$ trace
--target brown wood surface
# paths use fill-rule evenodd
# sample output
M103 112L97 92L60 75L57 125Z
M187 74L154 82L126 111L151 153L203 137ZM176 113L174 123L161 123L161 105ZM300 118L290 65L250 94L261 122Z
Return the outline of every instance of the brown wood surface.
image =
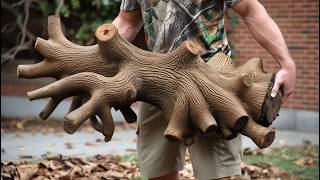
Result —
M30 100L48 97L52 98L39 116L45 120L62 100L71 96L75 96L69 112L65 117L64 129L68 133L74 133L83 122L90 119L94 128L104 134L106 142L111 139L114 129L113 121L110 111L112 107L120 109L128 122L135 122L136 116L129 106L136 101L142 101L152 104L164 112L165 120L169 122L164 135L170 140L184 140L186 145L191 145L199 134L212 133L221 133L227 139L233 139L239 132L249 137L261 148L268 147L273 141L275 134L273 129L262 126L263 122L272 122L279 110L281 103L281 92L276 98L270 99L270 88L273 84L273 74L264 72L262 62L259 58L250 59L244 65L236 66L233 60L221 53L216 54L206 63L200 58L198 47L192 41L186 41L170 54L160 54L146 51L137 47L120 37L115 27L111 24L104 24L96 30L97 45L91 46L82 46L76 45L66 39L63 34L60 27L60 20L58 16L48 16L49 40L38 38L35 47L45 58L42 62L32 65L20 65L17 69L18 76L22 78L54 77L60 80L42 88L28 93ZM99 116L101 120L100 124L94 116Z

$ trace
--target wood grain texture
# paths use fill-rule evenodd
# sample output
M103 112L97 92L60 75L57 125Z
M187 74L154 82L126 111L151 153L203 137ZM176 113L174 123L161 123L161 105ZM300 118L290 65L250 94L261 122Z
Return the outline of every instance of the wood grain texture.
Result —
M146 51L136 47L132 44L120 37L115 27L111 24L102 25L96 31L97 45L84 47L76 45L69 41L63 36L60 26L59 16L49 16L49 41L38 38L35 48L46 58L42 62L32 65L20 65L17 69L18 77L25 78L54 77L60 80L42 88L28 93L30 100L48 97L52 98L41 114L42 119L46 119L62 100L71 96L75 96L69 112L65 117L64 130L69 133L74 133L82 123L89 119L96 130L104 134L106 142L111 139L114 129L113 121L110 111L112 106L121 111L128 122L135 122L136 116L129 106L136 101L143 101L158 107L166 115L164 120L168 121L168 126L164 134L167 139L173 141L183 140L186 145L191 145L200 134L213 133L220 133L227 139L233 139L239 132L249 137L261 148L267 147L273 142L274 130L262 126L266 122L272 122L275 118L274 114L278 113L281 103L281 94L275 98L270 99L270 88L273 84L273 74L264 72L260 58L249 59L244 65L236 66L232 59L221 53L215 54L206 64L199 55L199 50L193 42L186 41L173 51L167 54L160 54ZM101 123L97 121L96 116L101 119Z

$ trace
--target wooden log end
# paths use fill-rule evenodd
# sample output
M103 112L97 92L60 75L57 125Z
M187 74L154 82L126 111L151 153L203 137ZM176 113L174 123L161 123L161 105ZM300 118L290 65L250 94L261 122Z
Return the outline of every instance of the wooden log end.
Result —
M172 129L167 129L164 134L165 138L172 142L177 142L182 140L183 138L183 137L182 133L177 132L179 131L170 130Z
M117 30L115 26L111 24L104 24L100 26L96 29L96 31L95 35L97 39L101 42L105 42L112 38L117 32Z
M45 47L47 46L47 40L43 39L39 37L37 37L34 45L34 48L40 52L41 53L43 52L41 50Z
M275 138L275 131L274 129L270 129L270 131L266 133L265 138L264 138L262 143L259 145L258 144L259 148L266 148L270 146L273 142Z
M48 18L48 28L54 28L56 26L61 27L61 25L60 16L58 15L49 15Z
M43 111L39 113L39 116L41 120L46 120L47 119L49 115L48 115Z
M273 75L271 82L262 107L262 111L260 121L256 123L258 123L263 126L267 127L271 125L274 120L275 120L279 113L282 102L283 94L283 88L281 87L278 92L275 98L271 97L271 94L275 79L275 75Z
M27 92L27 96L28 96L30 101L32 101L36 99L38 99L38 94L40 93L39 90L33 90L35 91L31 91Z
M27 65L18 65L17 68L17 78L23 78L28 77L26 75L29 70L29 66Z
M216 132L218 128L217 124L213 124L209 125L205 130L204 133L207 134Z
M260 148L265 148L269 146L273 143L275 136L275 130L272 128L267 128L260 125L250 118L247 123L246 125L241 131L242 134L251 138L254 143Z
M67 119L66 116L63 124L63 128L66 133L71 134L76 133L74 132L78 129L77 128L74 123L73 120Z
M111 141L112 137L106 136L105 135L104 141L107 142Z

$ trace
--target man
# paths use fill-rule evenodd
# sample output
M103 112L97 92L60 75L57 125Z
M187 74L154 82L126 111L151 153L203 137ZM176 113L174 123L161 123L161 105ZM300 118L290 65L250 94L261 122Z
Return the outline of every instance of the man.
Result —
M229 56L231 53L224 29L224 13L227 7L231 8L241 16L248 27L254 39L269 52L280 65L281 69L276 75L275 85L272 90L272 96L275 97L280 86L284 86L284 102L294 90L295 78L296 74L294 62L290 56L283 37L278 27L275 23L269 16L263 6L256 0L139 0L123 0L121 6L121 10L119 14L113 22L118 29L120 35L129 41L133 41L143 24L145 29L147 45L150 51L165 53L172 51L177 47L185 40L192 40L202 48L201 53L202 58L207 62L216 52L223 52ZM153 106L143 103L141 107L141 113L138 122L139 127L137 148L140 161L141 170L141 174L151 179L168 179L172 180L179 179L178 171L183 169L184 159L186 148L182 143L175 143L167 141L164 137L163 133L167 124L165 122L160 111ZM239 136L231 141L224 140L218 135L214 136L204 136L199 138L193 145L188 148L191 158L195 177L199 179L218 179L241 174L240 164L241 146L241 137Z

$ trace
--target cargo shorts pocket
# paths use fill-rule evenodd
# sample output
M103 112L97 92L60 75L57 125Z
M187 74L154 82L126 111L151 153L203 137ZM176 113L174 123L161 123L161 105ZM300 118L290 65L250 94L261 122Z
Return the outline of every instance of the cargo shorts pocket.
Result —
M241 136L239 133L238 136L236 138L229 140L227 140L223 139L220 135L218 138L218 160L220 165L223 166L233 166L240 165L241 161L241 155L242 147Z

